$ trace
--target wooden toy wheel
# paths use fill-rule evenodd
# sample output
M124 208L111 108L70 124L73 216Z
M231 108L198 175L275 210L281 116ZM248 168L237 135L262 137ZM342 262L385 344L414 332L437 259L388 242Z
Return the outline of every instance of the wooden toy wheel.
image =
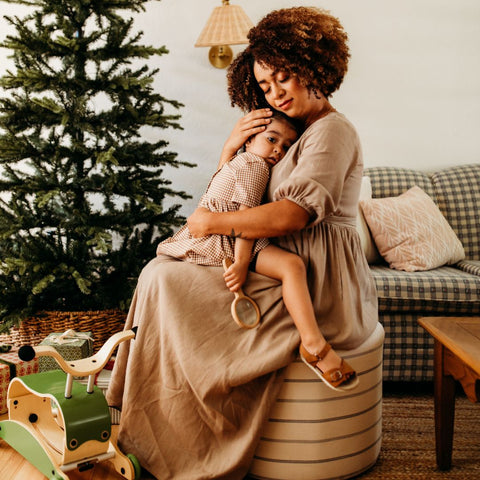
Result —
M140 480L141 474L141 466L137 458L132 454L127 454L127 457L131 462L133 466L134 470L134 480Z

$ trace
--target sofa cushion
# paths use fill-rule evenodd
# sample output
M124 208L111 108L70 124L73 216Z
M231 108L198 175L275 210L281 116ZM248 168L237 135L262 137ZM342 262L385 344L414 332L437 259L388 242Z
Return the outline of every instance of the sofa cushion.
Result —
M443 215L430 197L417 185L396 197L379 198L360 201L361 208L379 251L392 268L411 272L416 271L429 270L447 264L453 264L465 258L464 250L461 243Z
M464 246L466 259L480 261L480 164L449 167L434 174L431 178L438 206Z
M412 273L394 270L387 266L371 265L370 269L376 284L379 308L379 312L428 312L468 314L480 315L480 276L470 274L454 267L442 267L432 270Z
M371 167L364 170L364 174L370 178L372 190L372 198L396 197L408 190L416 185L429 195L435 201L435 193L429 176L423 172L411 169L392 167Z

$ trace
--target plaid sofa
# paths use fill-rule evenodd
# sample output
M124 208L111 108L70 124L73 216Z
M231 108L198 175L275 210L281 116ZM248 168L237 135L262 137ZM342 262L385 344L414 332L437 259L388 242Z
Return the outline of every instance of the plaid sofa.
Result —
M480 316L480 164L451 167L434 173L427 173L415 170L392 167L375 167L366 169L364 174L370 178L373 198L395 197L416 185L423 189L436 203L464 246L466 259L452 266L445 266L428 271L408 272L392 269L384 262L369 265L377 287L380 321L384 327L385 333L383 378L387 381L429 381L433 379L433 340L416 321L423 316Z

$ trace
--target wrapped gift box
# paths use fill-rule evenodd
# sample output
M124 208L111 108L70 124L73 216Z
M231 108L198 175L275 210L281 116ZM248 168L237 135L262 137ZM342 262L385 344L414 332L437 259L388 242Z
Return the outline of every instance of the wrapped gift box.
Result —
M103 369L95 375L95 379L94 383L97 387L101 389L104 394L105 395L109 385L115 360L115 354L109 360ZM82 378L76 378L75 380L80 383L87 385L88 381L88 377L84 377Z
M29 375L34 373L38 373L39 367L38 358L28 361L21 360L18 355L18 349L15 349L7 353L0 354L0 364L6 365L9 369L10 373L10 380L16 376L20 376Z
M22 360L18 357L18 350L12 350L11 352L0 354L0 414L7 412L7 393L10 380L16 376L21 376L33 374L39 372L39 363L37 358L27 362Z
M40 345L45 345L54 347L62 356L66 360L77 360L91 356L93 353L93 337L91 332L77 332L70 330L63 333L52 333L41 342ZM41 356L39 359L39 371L42 372L61 368L53 357Z
M97 374L95 379L95 383L102 391L105 395L107 390L109 386L110 381L115 360L115 356L113 356L107 363L103 369Z

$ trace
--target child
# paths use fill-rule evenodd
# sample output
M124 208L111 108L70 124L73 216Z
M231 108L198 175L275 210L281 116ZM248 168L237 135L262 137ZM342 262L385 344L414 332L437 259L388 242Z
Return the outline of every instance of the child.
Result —
M210 181L205 194L200 198L199 206L215 212L234 211L257 206L261 203L270 175L270 167L282 159L290 146L295 142L299 135L296 126L285 116L279 112L275 112L272 117L272 121L265 130L248 139L244 147L245 151L237 155L218 169ZM157 254L165 254L197 264L221 266L225 256L237 264L236 271L241 264L244 271L242 285L245 280L248 266L258 253L269 244L268 239L260 239L254 242L221 235L215 235L199 238L193 238L185 224L180 230L157 246Z
M338 390L346 390L356 387L358 381L355 371L333 351L320 332L312 305L307 283L305 265L299 256L270 244L267 239L250 240L221 235L213 235L194 239L185 225L175 234L158 245L157 254L165 254L197 264L221 266L224 258L228 258L234 262L225 272L224 277L227 287L234 293L245 283L248 269L281 281L284 302L299 332L302 343L300 350L302 360L331 388ZM205 193L198 204L214 212L232 211L254 207L260 204L269 178L270 168L282 159L290 146L298 139L299 132L290 119L278 112L273 112L271 123L267 125L265 130L249 138L245 145L245 151L224 164L213 176ZM312 368L305 358L312 357L312 352L316 352L317 368Z

